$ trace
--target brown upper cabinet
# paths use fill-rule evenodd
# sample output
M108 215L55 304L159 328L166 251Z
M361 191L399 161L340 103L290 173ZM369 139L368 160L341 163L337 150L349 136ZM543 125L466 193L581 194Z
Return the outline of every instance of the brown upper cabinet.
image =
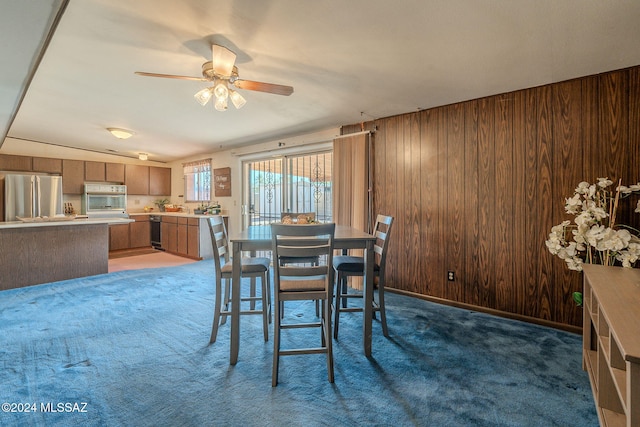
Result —
M149 195L160 196L167 195L171 195L171 169L169 168L149 166Z
M87 161L85 163L85 181L104 182L105 180L105 162Z
M125 167L125 185L127 185L127 194L132 195L149 195L149 166L127 164Z
M33 171L36 172L40 172L58 174L62 173L63 164L62 159L52 158L33 157L32 161Z
M105 168L105 180L108 182L121 183L125 183L125 165L118 163L106 163Z
M32 158L28 156L11 155L1 154L0 157L0 170L11 171L32 171Z
M37 172L56 174L61 174L63 178L63 194L84 194L84 181L96 182L123 183L127 185L127 193L133 195L169 196L171 192L171 168L93 161L88 161L0 154L0 171Z
M85 162L80 160L73 160L63 159L63 170L62 172L63 194L77 194L82 195L84 192L85 170Z

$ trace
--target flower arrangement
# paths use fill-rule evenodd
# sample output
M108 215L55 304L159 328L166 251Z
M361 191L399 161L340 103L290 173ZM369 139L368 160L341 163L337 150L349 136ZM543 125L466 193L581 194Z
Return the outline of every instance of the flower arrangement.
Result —
M593 184L582 182L578 184L572 197L565 200L565 212L576 216L573 222L566 220L553 227L545 243L549 251L565 261L570 270L582 271L582 263L613 265L617 262L624 267L633 267L640 256L640 231L628 225L616 224L616 214L620 199L635 194L640 194L640 182L629 187L622 186L620 180L615 191L610 188L614 183L607 178L598 178L597 183ZM582 305L582 293L577 292L572 295L577 304ZM635 212L640 212L640 201L638 201Z

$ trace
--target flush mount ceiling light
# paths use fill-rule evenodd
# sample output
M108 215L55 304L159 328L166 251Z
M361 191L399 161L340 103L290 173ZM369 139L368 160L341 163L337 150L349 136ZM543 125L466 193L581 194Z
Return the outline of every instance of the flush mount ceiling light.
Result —
M114 136L119 139L127 139L131 137L134 133L134 132L125 129L117 128L107 128L108 131Z
M144 161L148 160L148 154L144 153L139 153L138 157L140 161L141 160Z
M214 85L198 91L193 97L204 107L212 98L215 98L215 109L224 112L227 108L227 101L229 97L236 109L242 108L246 103L244 97L230 86L238 89L258 91L287 96L293 94L293 88L289 86L245 80L239 78L238 70L235 65L236 54L225 47L213 44L212 49L212 61L205 62L202 66L202 77L197 77L141 72L134 73L143 76L159 77L177 79L209 82Z

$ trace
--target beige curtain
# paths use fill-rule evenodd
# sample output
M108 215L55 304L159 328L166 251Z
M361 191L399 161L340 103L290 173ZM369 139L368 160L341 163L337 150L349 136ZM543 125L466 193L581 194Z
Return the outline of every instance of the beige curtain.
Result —
M370 233L371 224L370 175L370 132L364 132L352 135L346 135L333 140L333 180L332 184L333 198L333 218L336 224L350 226ZM362 279L358 277L351 277L349 285L357 289L362 289ZM354 256L362 256L363 250L352 251Z

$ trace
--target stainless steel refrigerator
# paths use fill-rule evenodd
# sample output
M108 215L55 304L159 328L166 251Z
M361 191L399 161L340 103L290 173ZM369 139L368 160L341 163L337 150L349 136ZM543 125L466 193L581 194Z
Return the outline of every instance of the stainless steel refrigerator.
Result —
M32 218L38 217L64 215L63 206L62 177L58 176L41 175L7 174L4 176L5 188L5 221L16 221L17 217Z

